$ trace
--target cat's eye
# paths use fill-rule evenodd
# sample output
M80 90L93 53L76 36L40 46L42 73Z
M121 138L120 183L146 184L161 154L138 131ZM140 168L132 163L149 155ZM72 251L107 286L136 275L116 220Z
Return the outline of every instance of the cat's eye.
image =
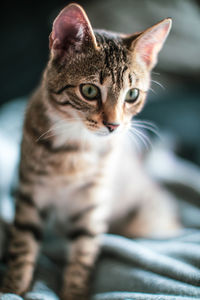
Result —
M129 90L126 95L125 100L127 103L132 103L136 102L139 96L139 90L137 88L133 88Z
M98 87L92 84L84 84L80 85L80 91L83 97L87 99L88 100L95 100L99 98L100 96L100 92Z

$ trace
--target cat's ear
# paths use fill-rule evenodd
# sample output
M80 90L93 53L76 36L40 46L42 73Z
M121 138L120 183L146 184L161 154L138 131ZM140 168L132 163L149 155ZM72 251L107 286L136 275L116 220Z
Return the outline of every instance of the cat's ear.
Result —
M170 18L167 18L153 26L149 28L140 34L135 38L133 40L130 46L130 50L133 52L134 58L142 64L149 70L150 70L156 65L157 61L157 57L160 50L161 50L164 43L169 33L171 28L172 22Z
M67 52L72 51L76 52L83 51L88 47L93 47L97 48L96 40L90 23L87 16L82 7L77 4L72 3L64 8L57 17L54 21L53 26L52 32L49 39L49 46L53 53L53 54L62 55Z

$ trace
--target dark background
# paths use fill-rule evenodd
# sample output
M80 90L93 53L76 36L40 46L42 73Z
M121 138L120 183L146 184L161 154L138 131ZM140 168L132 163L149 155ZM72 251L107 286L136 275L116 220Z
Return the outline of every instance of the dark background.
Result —
M50 1L4 1L3 6L1 6L1 31L0 64L0 69L1 95L0 102L3 103L9 100L17 97L26 95L37 85L43 69L48 59L48 39L51 29L51 25L54 15L65 6L67 1L56 0L56 1L48 0Z
M141 118L154 121L163 131L171 132L176 141L176 150L179 155L200 164L200 94L199 90L200 78L200 26L200 5L199 1L161 1L151 0L131 1L127 0L121 1L106 0L98 1L86 0L77 2L85 8L93 26L119 31L132 32L142 30L166 17L172 16L174 24L172 32L160 56L159 63L152 78L165 86L164 91L155 83L151 84L156 94L150 92L148 104L142 113ZM28 96L37 85L40 79L42 71L48 61L48 37L50 33L53 20L61 9L72 1L47 1L8 1L1 4L0 80L1 86L0 105L22 96ZM161 74L159 77L157 72Z

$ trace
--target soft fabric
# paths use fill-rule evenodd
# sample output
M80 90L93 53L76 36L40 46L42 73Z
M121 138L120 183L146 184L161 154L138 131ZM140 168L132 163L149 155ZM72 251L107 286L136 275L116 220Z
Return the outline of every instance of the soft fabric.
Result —
M103 238L103 244L102 253L98 262L95 267L93 281L93 300L114 299L116 300L121 299L157 299L200 299L200 231L194 230L184 230L181 235L172 239L164 240L147 240L143 239L137 240L130 240L123 237L111 235L105 235ZM55 255L54 259L49 259L47 255L40 256L39 266L36 272L36 278L34 282L32 291L27 293L25 300L37 299L54 300L58 299L56 293L59 285L61 273L59 267L61 268L62 262L60 259L60 252L58 252L57 262ZM1 300L17 299L13 294L2 295Z
M181 219L184 225L182 232L178 236L168 239L161 240L149 239L128 239L120 236L107 234L102 237L102 252L95 266L92 279L92 290L93 300L128 300L132 299L149 300L163 300L167 299L178 300L200 299L200 171L198 167L179 159L171 152L158 145L147 160L148 170L159 180L172 190L176 196ZM25 101L19 101L0 112L0 158L2 163L1 168L8 171L4 176L4 185L1 193L0 212L3 218L8 220L12 219L13 211L12 192L16 176L13 177L13 171L16 167L19 150L20 133ZM25 296L25 300L57 300L61 277L64 253L63 241L52 234L47 233L41 255L39 259L32 288ZM11 294L0 295L0 300L21 300L19 296ZM11 134L3 121L8 119L16 122L19 126L13 127ZM4 158L9 154L8 149L12 149L15 160L14 166ZM0 232L0 254L2 258L4 235L4 231L1 225ZM6 267L1 261L0 266L0 280ZM17 119L14 118L16 106L18 110ZM163 166L162 161L166 162Z

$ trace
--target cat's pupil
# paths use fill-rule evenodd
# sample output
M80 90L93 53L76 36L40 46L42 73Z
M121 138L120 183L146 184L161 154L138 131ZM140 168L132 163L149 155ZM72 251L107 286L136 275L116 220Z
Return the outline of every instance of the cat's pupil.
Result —
M88 100L93 100L97 99L100 95L100 91L99 91L98 87L94 86L96 85L88 84L84 84L80 86L80 90L84 98L86 98Z
M139 90L136 88L132 88L134 89L130 89L127 93L125 100L126 102L131 103L135 102L138 98L139 94Z
M132 99L136 97L137 96L137 92L136 89L132 89L131 91L130 89L130 98L132 98Z

